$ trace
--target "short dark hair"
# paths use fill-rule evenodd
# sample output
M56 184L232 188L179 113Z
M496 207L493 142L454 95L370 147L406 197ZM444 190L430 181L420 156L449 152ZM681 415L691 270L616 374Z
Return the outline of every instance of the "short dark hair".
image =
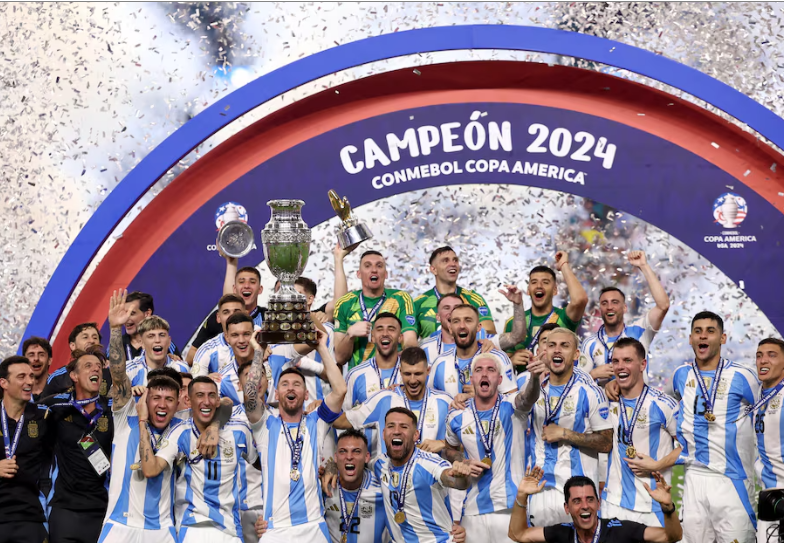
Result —
M36 336L32 336L24 341L22 348L22 353L25 354L30 346L35 346L33 345L39 346L46 351L49 358L53 357L52 356L52 349L51 345L48 340L44 338Z
M710 311L701 311L694 316L691 323L690 330L694 327L695 322L699 320L707 319L715 321L718 325L721 334L724 332L724 323L721 317L715 313Z
M759 342L758 347L768 344L773 344L779 347L780 350L785 352L784 346L785 344L782 339L777 338L773 337L769 337L764 339Z
M250 367L253 363L253 358L252 360L248 360L239 364L237 371L238 378L245 370L245 369Z
M384 258L384 257L379 251L373 250L368 250L361 254L360 261L361 263L363 259L368 256L376 255L381 257Z
M617 292L621 295L623 300L625 300L625 295L622 290L614 286L607 286L609 287L604 287L600 292L600 293L599 297L608 292Z
M193 388L196 384L203 383L210 384L214 386L217 392L219 390L218 386L212 379L207 376L201 375L203 376L197 376L192 379L188 386L188 391L189 395L193 392Z
M365 445L366 449L368 449L368 441L366 436L364 432L354 428L350 428L342 433L337 439L336 445L340 443L341 440L349 438L355 438L361 440Z
M529 273L529 277L535 273L547 273L552 276L555 281L556 279L556 275L553 269L547 266L542 265L538 265L531 269Z
M413 346L414 347L407 347L401 352L400 357L401 364L414 365L424 362L427 364L428 360L425 352L422 348Z
M403 414L407 416L412 420L415 425L417 425L417 419L414 413L410 410L404 407L393 407L386 412L385 419L385 424L390 414L398 413Z
M157 377L166 377L170 378L178 384L178 387L182 387L183 383L181 373L171 367L165 366L164 367L155 369L149 371L147 375L148 383L152 380ZM148 388L150 385L148 384Z
M289 367L281 372L278 378L278 384L285 375L291 374L295 374L299 376L305 384L305 379L304 375L301 370L295 367Z
M560 327L558 323L556 322L545 322L538 330L539 337L541 337L543 332L548 332Z
M444 246L439 248L438 248L431 253L429 260L429 265L432 265L434 261L439 255L447 252L451 252L456 253L450 246Z
M308 294L315 297L317 292L317 287L316 283L312 280L306 277L300 277L295 280L294 284L302 287L305 291Z
M30 361L26 357L14 355L6 358L0 363L0 379L8 379L9 371L10 366L18 364L23 364L30 365Z
M571 477L565 482L564 488L565 504L569 503L570 493L570 488L575 487L591 486L596 499L598 497L596 487L592 479L585 476L580 475Z
M235 312L227 318L225 324L227 332L228 332L230 326L248 322L251 323L253 329L254 322L252 317L245 313L241 312Z
M176 396L179 394L181 387L171 376L165 375L159 375L152 378L148 378L147 388L150 389L159 388L166 389L170 390L174 392Z
M241 298L233 294L225 294L220 298L217 306L219 309L224 305L228 303L238 303L244 306L244 302Z
M619 348L630 347L630 346L634 347L636 353L640 359L646 359L646 352L645 348L642 343L638 340L634 338L630 337L622 337L614 343L612 348L614 351Z
M71 352L71 359L67 366L67 370L69 373L76 370L79 359L84 356L88 356L88 355L97 357L103 366L106 364L107 358L105 352L105 348L101 344L88 346L85 350L77 349Z
M74 343L78 335L82 333L85 329L94 328L98 334L99 338L99 342L103 340L99 329L96 322L87 322L85 323L81 323L75 326L70 333L68 337L68 343Z
M460 303L464 303L463 299L459 294L455 293L448 293L440 296L442 297L438 300L437 305L437 310L438 310L443 300L447 299L456 298L462 302Z
M181 378L181 381L183 384L185 379L189 379L191 380L193 379L193 375L191 373L187 372L178 372Z
M393 313L388 311L389 312L383 312L377 315L375 319L374 320L374 324L380 320L381 319L385 318L389 318L394 319L398 324L400 329L401 327L402 329L402 324L400 320L397 315Z
M126 299L126 303L137 301L139 302L139 307L140 311L144 312L151 311L151 314L155 312L154 309L154 303L152 295L143 292L137 291L133 291L127 295Z
M472 310L479 320L480 316L479 314L479 310L474 306L470 304L463 303L463 304L457 306L453 308L453 314L456 310L461 309L463 309L468 308Z
M235 275L235 280L240 273L248 272L253 274L256 275L258 281L261 282L261 275L259 271L256 267L250 266L246 266L237 270L237 271Z

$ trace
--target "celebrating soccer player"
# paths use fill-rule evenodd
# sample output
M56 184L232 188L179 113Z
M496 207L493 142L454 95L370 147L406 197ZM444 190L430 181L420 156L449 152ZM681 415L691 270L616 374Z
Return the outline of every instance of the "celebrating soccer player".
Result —
M233 294L226 294L220 298L215 316L216 320L221 327L221 332L212 338L200 344L192 360L190 371L194 376L216 374L231 361L231 348L227 341L226 320L235 313L245 313L244 301L240 297Z
M33 401L38 401L41 397L49 376L48 373L52 355L52 348L49 342L45 339L40 337L33 336L24 341L22 348L23 356L27 358L34 373L34 381L32 395Z

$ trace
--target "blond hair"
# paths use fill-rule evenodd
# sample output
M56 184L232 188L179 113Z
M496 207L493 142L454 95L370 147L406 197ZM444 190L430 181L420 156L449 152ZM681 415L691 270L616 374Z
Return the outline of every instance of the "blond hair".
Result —
M147 317L138 325L137 329L140 335L143 335L150 331L155 330L164 330L169 332L170 328L169 323L164 319L156 315L152 315Z

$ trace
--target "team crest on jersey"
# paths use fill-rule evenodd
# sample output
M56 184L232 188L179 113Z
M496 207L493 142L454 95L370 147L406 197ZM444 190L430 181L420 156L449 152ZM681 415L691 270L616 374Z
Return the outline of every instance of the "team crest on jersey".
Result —
M486 434L490 433L489 432L489 421L481 421L481 424L483 428L483 432ZM500 432L501 424L499 420L496 421L495 430L496 432Z
M769 411L775 411L779 409L781 404L781 398L782 397L779 396L772 398L769 403L768 408Z
M718 396L722 396L727 395L728 391L728 382L725 378L721 378L717 388L717 394Z
M373 514L373 508L371 505L365 504L360 504L360 516L363 518L371 518Z
M107 432L109 428L108 422L108 418L105 416L101 416L98 420L97 428L99 432Z
M406 318L406 322L407 320L408 324L414 326L416 321L414 316L412 315L407 315Z
M427 412L425 422L428 424L435 424L436 421L433 412Z
M393 487L398 487L400 480L400 474L394 471L391 475L391 483Z
M484 317L489 315L489 310L487 307L483 306L481 307L479 307L478 310L479 314Z
M641 413L640 411L637 418L637 422L640 423L645 424L647 421L647 417L645 413L641 410Z
M29 421L27 429L28 437L34 439L39 437L39 430L36 421Z
M106 381L102 381L102 382L99 389L99 395L104 396L106 396L108 390L108 386Z
M608 407L603 406L599 408L599 412L600 416L604 419L607 419L609 415L609 411Z
M230 446L226 446L223 451L225 459L230 459L234 456L234 451Z
M575 402L573 398L571 397L567 397L569 398L566 398L563 404L563 410L565 414L570 414L575 412ZM554 399L558 399L556 398L551 398Z

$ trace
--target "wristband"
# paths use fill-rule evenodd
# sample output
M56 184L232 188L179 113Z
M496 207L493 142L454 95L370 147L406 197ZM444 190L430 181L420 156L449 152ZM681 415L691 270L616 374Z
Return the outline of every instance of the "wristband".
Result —
M521 504L518 500L517 495L515 499L515 504L519 507L523 509L526 509L526 505L525 504Z
M673 502L671 505L671 508L667 510L663 507L661 507L661 509L664 515L669 515L673 514L676 510L675 504Z

